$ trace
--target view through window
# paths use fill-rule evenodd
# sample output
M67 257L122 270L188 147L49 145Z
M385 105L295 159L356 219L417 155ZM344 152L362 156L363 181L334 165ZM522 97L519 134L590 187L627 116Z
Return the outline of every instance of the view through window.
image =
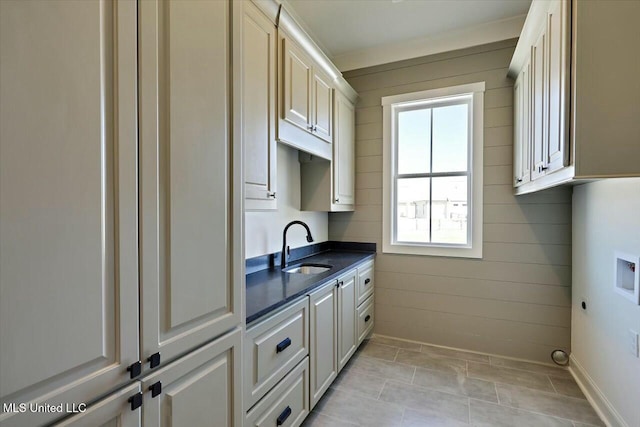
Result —
M396 185L396 240L399 242L455 244L468 244L468 220L469 180L469 131L470 97L460 99L444 101L424 107L412 107L397 110L397 171L395 179Z
M453 256L479 257L481 253L482 202L482 131L484 82L469 85L391 96L383 98L384 154L384 177L383 250L387 252Z

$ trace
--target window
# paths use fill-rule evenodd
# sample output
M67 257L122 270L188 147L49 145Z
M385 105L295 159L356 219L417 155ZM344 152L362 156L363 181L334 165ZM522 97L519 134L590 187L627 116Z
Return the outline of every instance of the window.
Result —
M383 233L383 252L396 253L482 258L482 194L483 106L484 82L471 84L386 97L382 97L384 134Z

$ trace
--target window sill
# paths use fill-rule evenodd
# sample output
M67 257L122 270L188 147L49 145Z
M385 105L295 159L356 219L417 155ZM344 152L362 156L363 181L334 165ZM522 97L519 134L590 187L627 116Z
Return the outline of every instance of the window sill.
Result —
M383 243L382 252L392 254L418 255L425 256L451 257L456 258L467 258L482 259L482 249L481 245L474 247L439 247L431 246L409 245Z

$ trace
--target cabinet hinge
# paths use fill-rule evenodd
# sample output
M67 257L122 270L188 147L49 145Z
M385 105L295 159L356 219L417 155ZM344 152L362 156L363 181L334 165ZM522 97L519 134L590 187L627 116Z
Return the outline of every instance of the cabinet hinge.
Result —
M143 400L143 395L141 392L135 394L128 399L129 404L130 403L132 412L134 410L135 410L141 406L142 406Z
M142 361L138 361L127 367L127 371L130 372L130 377L131 379L135 378L141 374L142 370Z
M160 353L158 352L156 353L151 355L147 360L150 364L150 368L152 368L152 369L160 365L161 359Z

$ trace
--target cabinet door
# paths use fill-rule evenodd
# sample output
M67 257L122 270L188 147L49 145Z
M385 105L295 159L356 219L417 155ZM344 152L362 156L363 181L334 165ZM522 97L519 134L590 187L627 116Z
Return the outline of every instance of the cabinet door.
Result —
M354 270L338 280L338 288L338 372L342 369L349 360L357 348L357 333L356 288L357 272Z
M282 67L283 71L282 76L282 109L283 119L303 129L310 131L312 127L311 122L311 92L313 76L312 61L310 57L296 44L287 38L282 38Z
M338 368L337 359L337 288L334 280L310 295L310 403L311 410L322 396L336 377Z
M252 2L246 1L241 3L244 10L242 25L242 99L241 103L242 113L242 123L241 127L244 157L245 191L245 208L249 210L254 209L276 209L276 152L277 148L275 136L276 104L276 26L262 14Z
M229 93L230 54L229 49L229 1L157 1L139 1L140 113L140 213L141 301L142 357L145 362L150 355L160 351L163 363L221 334L240 323L240 293L234 289L231 271L232 259L231 196L230 180Z
M546 45L546 26L541 31L536 43L532 47L532 88L531 93L533 98L531 103L532 109L532 141L533 169L531 173L531 179L533 180L545 174L546 167L547 137L545 134L546 122L545 116L546 112L546 80L545 65L546 57L545 53Z
M130 380L126 367L138 359L137 169L136 54L136 3L103 1L51 2L0 1L0 344L0 404L33 402L53 404L88 401ZM0 412L1 426L41 425L61 416L57 414Z
M343 95L336 91L334 107L335 129L333 147L334 158L333 159L333 204L342 205L354 205L355 201L355 112L354 105Z
M521 72L516 79L514 86L513 100L514 110L514 188L522 184L522 152L523 148L522 133L522 129L524 125L524 119L522 107L523 93L523 86L522 82L523 78L523 73Z
M141 411L140 407L133 409L130 400L133 396L141 393L141 386L139 382L135 382L127 387L110 395L87 408L85 412L80 413L54 425L56 427L107 427L111 426L126 427L139 427L141 424Z
M333 89L328 76L317 67L314 67L313 74L312 101L312 117L313 133L324 140L331 143L333 139Z
M564 156L567 137L565 117L566 110L565 106L567 101L566 96L568 64L567 55L568 32L567 28L568 2L559 0L553 2L547 16L547 61L548 91L548 124L547 145L548 145L546 162L548 168L547 173L564 167Z
M531 146L530 131L530 96L529 92L530 88L530 61L527 62L516 80L514 87L514 186L517 187L530 181L531 167L531 161L530 152Z
M240 344L242 332L240 328L191 353L155 372L142 380L142 388L144 393L143 418L143 427L159 427L206 426L229 427L242 425L241 392Z
M526 62L523 70L522 91L522 109L523 125L521 128L522 134L521 138L522 142L521 158L520 162L522 166L521 172L522 184L530 182L532 169L532 134L531 132L532 120L531 116L532 110L531 104L532 100L531 92L532 88L531 65L530 57Z

